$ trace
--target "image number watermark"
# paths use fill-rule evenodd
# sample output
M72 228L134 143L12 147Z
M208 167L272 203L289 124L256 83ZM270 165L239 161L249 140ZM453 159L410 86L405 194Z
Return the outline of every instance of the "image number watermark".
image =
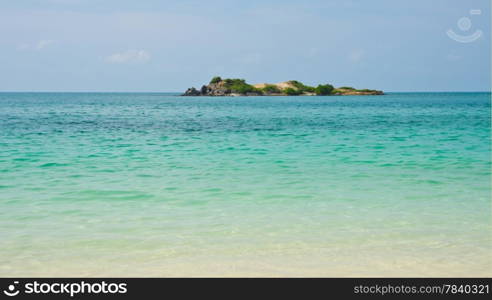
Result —
M479 39L483 35L482 31L478 29L471 34L460 34L449 28L446 33L450 38L458 42L463 43L470 43L475 41ZM464 33L468 32L472 26L472 20L468 17L461 17L457 22L457 26L460 31ZM472 15L481 15L481 9L473 9L468 12Z

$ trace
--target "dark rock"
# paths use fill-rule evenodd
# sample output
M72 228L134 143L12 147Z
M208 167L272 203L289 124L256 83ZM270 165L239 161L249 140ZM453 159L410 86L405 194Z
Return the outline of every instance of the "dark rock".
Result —
M196 88L192 87L193 88L188 88L183 95L184 96L200 96L200 90L199 92Z
M201 94L203 95L207 95L207 94L209 90L208 86L204 85L203 85L200 91Z

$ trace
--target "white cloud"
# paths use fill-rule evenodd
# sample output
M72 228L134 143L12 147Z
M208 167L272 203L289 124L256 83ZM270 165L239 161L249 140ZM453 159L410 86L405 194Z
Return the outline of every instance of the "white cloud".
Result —
M23 43L19 45L18 45L17 49L20 50L41 50L46 48L53 44L56 41L50 40L40 40L36 43L31 44L27 43Z
M35 49L40 50L45 48L52 44L55 41L49 40L41 40L36 44Z
M143 50L128 50L124 52L115 53L106 57L105 61L109 63L115 63L119 64L124 63L144 63L150 60L151 56L147 51Z

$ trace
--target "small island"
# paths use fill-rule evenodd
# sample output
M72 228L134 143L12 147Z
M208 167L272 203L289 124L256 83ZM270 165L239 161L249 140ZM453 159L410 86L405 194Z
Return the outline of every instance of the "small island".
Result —
M309 86L295 80L292 80L274 84L267 83L253 84L249 84L243 79L223 79L217 76L213 78L208 85L203 85L199 90L193 87L186 90L182 96L301 96L317 96L340 95L384 95L383 91L366 89L357 89L350 87L342 87L336 88L329 84L321 84L315 87Z

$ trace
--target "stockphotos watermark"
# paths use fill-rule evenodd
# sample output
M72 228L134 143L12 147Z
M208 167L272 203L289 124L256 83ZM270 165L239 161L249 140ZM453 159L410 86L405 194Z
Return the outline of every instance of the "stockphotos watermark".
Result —
M472 27L472 21L469 16L465 16L460 18L457 22L457 26L461 33L457 33L452 29L447 29L446 33L450 38L458 42L463 43L470 43L475 41L479 39L483 34L483 33L479 28L472 32L470 30ZM483 12L479 9L472 9L468 12L470 16L478 16Z
M82 281L78 282L49 282L30 281L23 284L19 284L19 281L14 281L13 283L8 285L2 292L7 296L14 297L20 294L26 295L33 294L64 294L73 297L78 294L123 294L127 293L127 283L108 283L104 281L98 282L91 282L91 283Z

